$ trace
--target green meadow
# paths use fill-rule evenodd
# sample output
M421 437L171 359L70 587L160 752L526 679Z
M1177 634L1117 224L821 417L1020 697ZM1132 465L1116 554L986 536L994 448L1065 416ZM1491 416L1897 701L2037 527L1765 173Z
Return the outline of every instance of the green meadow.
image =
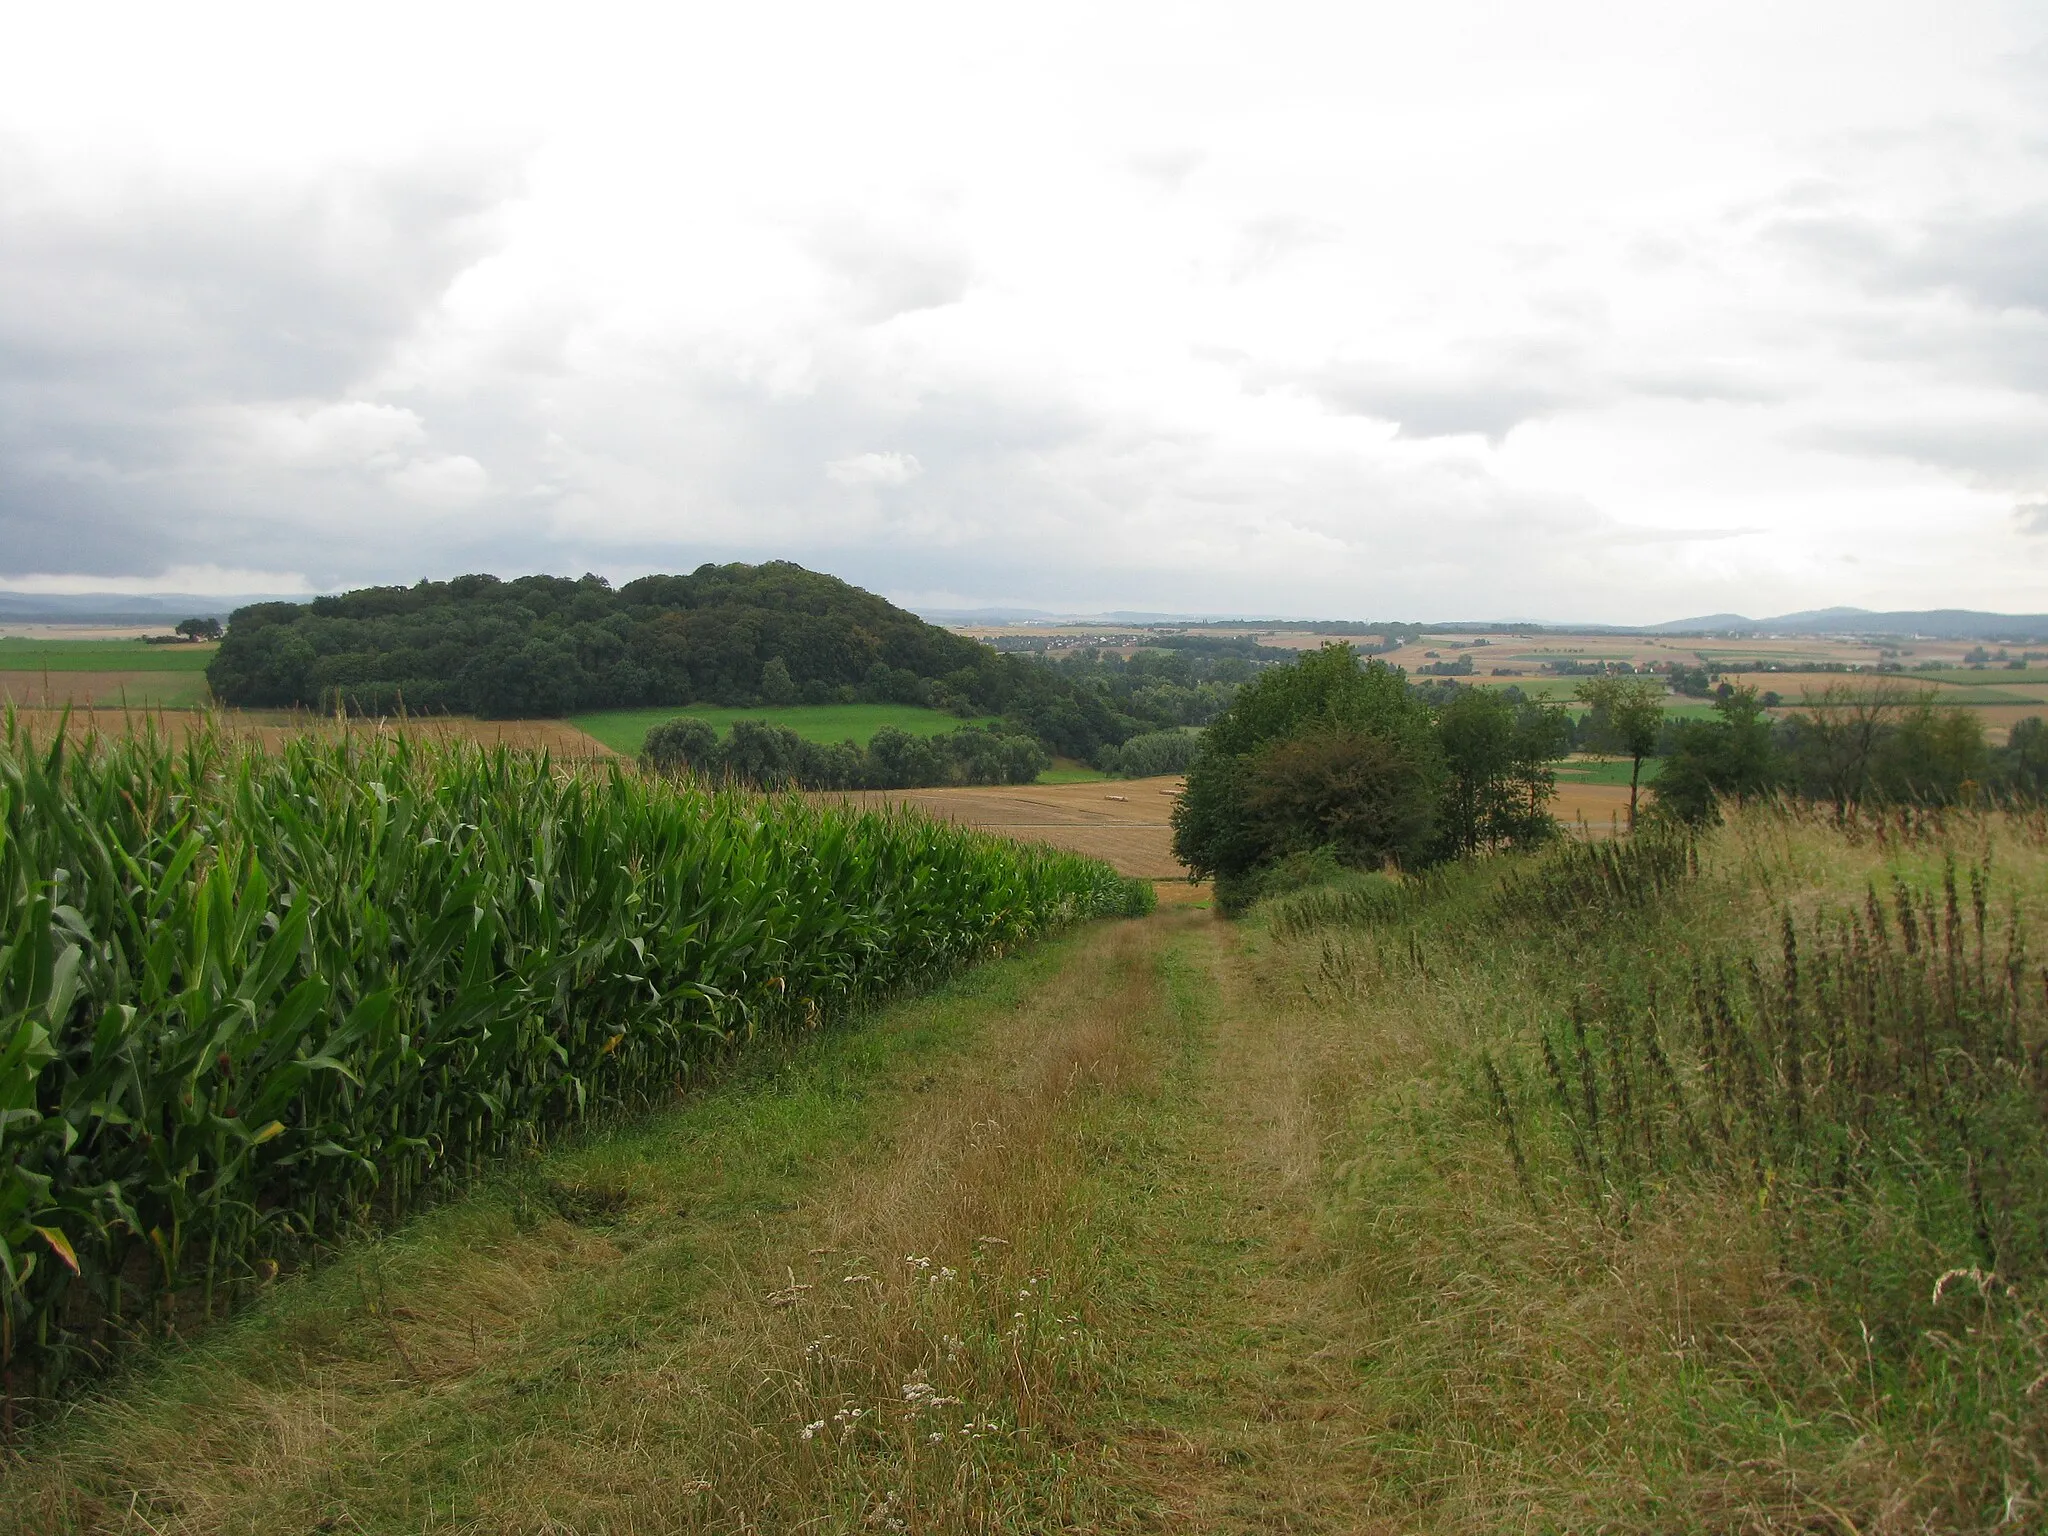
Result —
M937 736L966 725L989 725L994 717L964 718L942 711L897 704L835 704L829 705L740 708L711 705L673 706L595 712L571 717L570 723L617 752L637 755L650 728L684 716L706 720L723 735L738 720L755 720L793 730L805 740L831 744L849 739L864 747L879 730L889 726L916 736Z
M202 673L218 648L213 645L189 644L150 645L138 640L54 641L9 637L0 639L0 672L80 671L95 672L132 671Z

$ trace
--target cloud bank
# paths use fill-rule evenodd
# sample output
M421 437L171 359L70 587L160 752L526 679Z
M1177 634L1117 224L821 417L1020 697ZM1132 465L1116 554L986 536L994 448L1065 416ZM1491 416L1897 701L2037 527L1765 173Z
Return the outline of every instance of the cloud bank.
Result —
M1780 8L1747 1L1628 12L1573 2L1526 15L1491 7L1042 8L1003 17L926 5L753 7L720 17L595 6L570 23L513 8L357 8L329 20L242 8L34 15L0 63L0 587L178 591L231 574L276 592L483 570L636 573L728 558L795 558L913 602L1374 615L1526 615L1623 620L1823 606L2040 608L2048 548L2048 44L2038 7L1985 3Z

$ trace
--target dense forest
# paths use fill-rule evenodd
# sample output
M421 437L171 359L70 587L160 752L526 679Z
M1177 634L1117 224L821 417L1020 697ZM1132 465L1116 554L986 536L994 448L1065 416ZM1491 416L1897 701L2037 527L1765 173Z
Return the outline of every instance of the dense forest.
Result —
M1052 752L1087 760L1135 735L1205 719L1215 701L1195 697L1215 665L1205 658L1117 678L1008 655L936 626L858 587L785 561L758 565L705 565L689 575L651 575L615 589L601 578L463 576L451 581L366 589L301 603L258 604L237 611L207 675L217 699L235 707L291 707L362 714L461 712L491 718L559 717L585 710L705 702L726 705L892 701L1003 719L1012 730L1036 737Z

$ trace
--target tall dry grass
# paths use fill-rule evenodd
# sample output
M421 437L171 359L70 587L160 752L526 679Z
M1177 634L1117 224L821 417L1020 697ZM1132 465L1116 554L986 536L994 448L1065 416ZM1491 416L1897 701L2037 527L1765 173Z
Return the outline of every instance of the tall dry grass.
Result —
M1403 889L1290 897L1269 912L1272 982L1290 981L1308 1016L1396 1044L1405 1064L1361 1092L1337 1138L1332 1230L1348 1252L1348 1335L1373 1385L1347 1410L1405 1449L1384 1468L1414 1520L1438 1529L2020 1529L2040 1518L2048 1474L2048 1292L2044 1292L2044 982L2025 945L2048 897L2048 831L2038 817L1910 812L1850 819L1756 809L1706 841L1563 850L1510 876L1469 868Z

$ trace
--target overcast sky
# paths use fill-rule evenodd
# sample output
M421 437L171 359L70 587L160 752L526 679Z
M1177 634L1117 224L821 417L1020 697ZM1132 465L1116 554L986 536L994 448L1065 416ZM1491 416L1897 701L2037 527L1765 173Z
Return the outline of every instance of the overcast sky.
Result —
M0 59L0 586L36 590L305 591L486 570L634 575L727 559L792 558L918 605L1636 621L1829 605L2048 609L2048 8L2039 3L1380 3L686 6L5 4Z

